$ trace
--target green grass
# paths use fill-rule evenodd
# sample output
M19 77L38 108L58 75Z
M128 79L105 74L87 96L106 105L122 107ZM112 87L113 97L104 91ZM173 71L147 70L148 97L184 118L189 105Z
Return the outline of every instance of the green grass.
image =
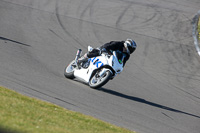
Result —
M199 41L200 39L200 19L199 17L198 25L198 29Z
M17 131L20 133L77 133L136 133L110 124L99 120L92 117L83 115L83 114L67 110L63 108L56 105L33 98L27 97L3 87L0 87L0 130L8 131L15 133Z

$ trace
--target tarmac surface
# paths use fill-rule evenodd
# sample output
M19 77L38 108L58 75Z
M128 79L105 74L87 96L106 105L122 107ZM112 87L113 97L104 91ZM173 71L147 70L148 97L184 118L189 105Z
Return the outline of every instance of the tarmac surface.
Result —
M83 113L122 127L142 133L200 133L200 58L195 48L192 36L192 19L198 11L200 7L200 0L56 0L0 0L0 85L4 86L26 95L44 100L59 105L68 109ZM64 68L70 61L74 59L77 49L81 48L85 53L88 45L96 47L113 40L124 40L128 38L132 38L137 42L138 48L127 63L123 72L114 79L98 90L92 89L81 83L64 78Z

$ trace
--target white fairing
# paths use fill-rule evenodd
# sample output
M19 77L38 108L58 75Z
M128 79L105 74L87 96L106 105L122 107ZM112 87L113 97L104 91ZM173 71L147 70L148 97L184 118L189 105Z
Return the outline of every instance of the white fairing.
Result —
M90 60L90 64L88 68L86 69L83 68L79 69L75 69L74 74L75 77L85 81L87 83L89 83L89 81L93 71L99 68L104 66L108 66L112 67L115 72L113 76L115 76L115 75L120 73L123 69L123 64L124 63L120 64L116 56L116 52L113 52L113 55L104 54L104 53L100 56L89 59ZM113 73L110 69L107 68L103 68L110 71Z
M123 69L123 64L124 63L120 64L116 56L116 52L113 52L113 54L112 59L113 57L112 61L113 59L113 64L112 68L115 70L116 74L122 73L121 72Z

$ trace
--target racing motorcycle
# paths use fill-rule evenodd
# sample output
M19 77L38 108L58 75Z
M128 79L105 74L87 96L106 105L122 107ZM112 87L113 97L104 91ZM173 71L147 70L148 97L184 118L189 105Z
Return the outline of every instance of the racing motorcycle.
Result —
M92 88L99 88L106 84L109 80L113 79L116 75L121 73L123 70L123 61L125 57L125 54L119 51L113 51L105 52L105 51L100 54L102 55L93 58L89 58L88 60L81 63L82 64L77 64L77 60L81 57L81 53L82 51L80 48L77 52L75 59L69 63L69 64L66 68L65 66L64 74L66 78L73 79L77 78L76 79L83 82L87 84ZM88 47L88 51L89 51L93 48L89 46Z

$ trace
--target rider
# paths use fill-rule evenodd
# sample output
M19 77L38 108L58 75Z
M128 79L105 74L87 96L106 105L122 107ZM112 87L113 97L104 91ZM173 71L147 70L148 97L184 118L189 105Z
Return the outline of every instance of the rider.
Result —
M118 50L122 52L126 55L123 61L123 67L128 59L129 59L131 53L132 54L134 52L137 46L134 40L130 39L125 40L127 41L112 41L103 45L98 48L93 49L87 53L83 56L77 61L78 65L82 63L83 62L88 60L88 58L92 58L98 56L100 56L102 52L118 51L116 50Z

